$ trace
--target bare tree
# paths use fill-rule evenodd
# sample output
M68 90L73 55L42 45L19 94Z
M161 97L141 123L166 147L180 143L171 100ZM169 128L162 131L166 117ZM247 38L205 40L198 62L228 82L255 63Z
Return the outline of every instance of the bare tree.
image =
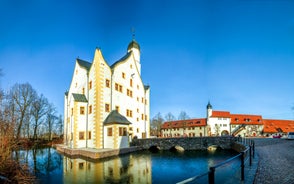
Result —
M48 140L51 141L52 139L52 135L54 126L57 119L56 113L56 109L53 104L48 104L48 110L46 114L46 123L48 130L47 128L48 132L47 131L48 135Z
M186 112L185 111L181 111L179 115L178 120L183 120L190 119L190 118Z
M163 124L164 120L162 117L161 113L160 112L158 113L152 118L151 123L151 134L154 135L159 136L160 134L161 125Z
M3 91L0 87L0 164L2 166L3 163L1 163L3 161L5 162L6 159L9 158L14 145L14 130L15 128L13 119L11 117L11 112L9 109L10 107L7 100L7 94L3 92ZM0 78L2 75L2 71L0 68Z
M12 105L13 103L13 108L12 110L15 116L17 121L16 120L17 125L16 130L16 139L18 140L20 138L21 132L25 118L27 112L28 114L31 105L33 101L36 97L37 93L36 92L29 83L24 83L26 84L15 84L12 88L10 92L10 98Z
M60 136L63 134L63 120L62 115L59 115L56 125L55 129L55 133Z
M45 97L41 94L40 96L36 96L38 97L33 101L31 109L31 114L33 118L32 122L33 126L33 138L34 140L38 139L38 130L39 126L42 122L43 119L47 113L48 109L48 101L46 97Z
M172 121L176 120L175 116L170 112L169 113L165 115L165 120L168 121Z

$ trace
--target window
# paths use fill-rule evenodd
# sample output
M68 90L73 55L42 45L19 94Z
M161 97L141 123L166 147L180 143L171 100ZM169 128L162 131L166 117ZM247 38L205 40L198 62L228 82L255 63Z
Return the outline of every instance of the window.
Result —
M84 140L84 132L79 132L79 140Z
M81 106L83 107L80 107L80 114L83 115L85 114L85 107Z
M110 88L110 80L108 79L106 79L105 83L106 87Z
M90 105L89 108L89 114L93 113L92 112L92 105Z
M115 106L115 108L117 111L118 113L120 111L120 107L119 106Z
M92 89L92 81L90 81L89 84L89 89Z
M126 116L128 117L132 117L133 113L132 114L132 110L127 109L126 112Z
M144 114L141 114L141 120L144 120Z
M130 64L130 68L133 68L132 64L131 66Z
M107 128L107 136L112 136L112 128L110 127L111 128Z
M131 90L127 89L127 96L132 97L133 97L133 92Z
M85 94L85 88L82 88L82 94Z
M91 139L91 131L89 131L88 134L88 139Z
M131 88L133 85L133 81L134 80L130 79L130 84Z
M227 124L223 124L223 127L227 127Z
M122 85L121 85L117 83L115 83L115 90L121 92L122 92Z
M119 136L127 136L127 129L124 127L119 127Z
M110 105L109 104L105 104L105 112L110 112Z
M122 78L126 79L125 78L125 74L126 73L122 72Z

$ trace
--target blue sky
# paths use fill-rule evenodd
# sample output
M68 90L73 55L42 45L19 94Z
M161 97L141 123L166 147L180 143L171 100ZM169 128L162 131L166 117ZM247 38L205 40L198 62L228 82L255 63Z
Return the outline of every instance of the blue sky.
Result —
M126 54L127 47L132 38L131 27L136 29L136 39L141 47L142 78L145 83L151 85L151 118L160 111L163 116L169 112L177 117L181 111L186 111L190 117L205 117L206 107L209 100L215 110L224 110L234 113L263 115L263 118L294 119L294 113L291 109L294 105L294 1L288 0L233 0L229 1L207 0L139 0L128 1L112 0L71 0L65 1L43 0L1 0L0 5L0 67L5 75L0 79L0 86L7 91L13 84L28 82L40 93L44 94L51 102L55 104L59 113L63 115L63 103L64 93L69 87L73 72L76 57L92 62L95 48L100 47L107 63L112 64Z

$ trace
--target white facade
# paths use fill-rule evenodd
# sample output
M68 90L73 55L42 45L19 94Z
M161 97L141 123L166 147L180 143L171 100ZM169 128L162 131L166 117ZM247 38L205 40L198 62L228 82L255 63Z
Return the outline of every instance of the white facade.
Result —
M71 84L69 90L65 96L65 113L64 111L65 121L64 130L65 134L64 143L73 148L81 148L85 147L94 148L120 148L129 146L129 140L136 136L138 138L149 138L150 93L149 86L144 85L140 74L141 70L140 57L140 48L137 42L133 40L129 45L127 54L121 59L110 66L105 61L100 50L96 49L93 61L92 63L77 59ZM110 118L113 122L104 122L114 109L123 117L126 118L125 122L121 122ZM122 130L126 130L126 133L122 134Z

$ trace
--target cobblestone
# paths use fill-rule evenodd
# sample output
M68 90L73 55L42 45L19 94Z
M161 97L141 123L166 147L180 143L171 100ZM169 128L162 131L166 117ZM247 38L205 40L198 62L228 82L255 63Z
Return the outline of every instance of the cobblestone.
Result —
M254 180L254 184L294 184L294 140L278 139L267 138L265 139L255 139L255 145L256 145L255 149L259 157L258 168Z

